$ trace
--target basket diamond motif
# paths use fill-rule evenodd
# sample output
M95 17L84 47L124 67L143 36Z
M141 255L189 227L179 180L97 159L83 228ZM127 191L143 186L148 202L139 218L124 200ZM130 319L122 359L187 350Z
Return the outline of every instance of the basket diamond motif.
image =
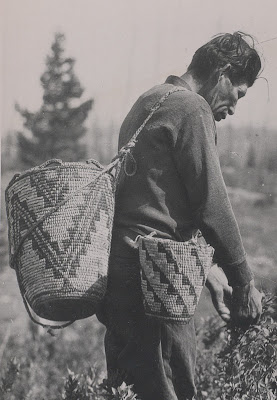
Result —
M214 250L211 246L198 244L194 239L186 242L176 242L171 240L155 238L147 236L138 238L139 246L139 253L141 269L141 284L145 311L147 315L172 321L176 321L187 323L194 314L204 285L211 266Z
M6 190L6 201L9 226L10 258L12 267L16 269L19 285L23 296L35 313L41 317L55 321L65 321L83 318L94 314L99 301L103 298L106 288L106 278L108 266L114 210L114 194L115 188L114 177L109 173L101 173L104 169L97 163L84 163L62 162L55 160L51 160L41 166L34 168L14 177Z

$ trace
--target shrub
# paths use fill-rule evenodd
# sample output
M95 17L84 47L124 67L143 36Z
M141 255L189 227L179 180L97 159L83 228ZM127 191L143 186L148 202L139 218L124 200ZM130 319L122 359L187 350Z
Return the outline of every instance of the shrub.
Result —
M117 379L111 380L104 379L104 369L102 348L103 328L95 321L77 322L76 326L60 332L58 336L50 336L45 332L41 333L29 328L26 332L26 337L19 342L16 335L9 340L9 347L6 351L6 364L0 380L0 399L9 400L138 400L131 386L127 386L124 382L118 387ZM218 317L210 317L199 326L197 333L199 350L198 355L196 374L196 385L198 389L198 400L275 400L277 393L277 331L275 299L266 297L263 307L263 313L259 322L246 329L239 329L231 325L226 326ZM11 357L16 353L16 359Z
M69 370L68 372L68 376L65 383L63 396L62 397L63 400L138 400L136 395L132 389L132 385L128 386L124 381L119 387L115 388L111 386L108 380L105 380L101 383L98 382L97 375L92 367L91 367L85 375L77 375L73 372Z
M231 325L227 329L214 319L209 321L204 331L199 334L199 346L202 351L199 351L196 376L197 378L197 386L199 390L199 400L203 399L208 400L272 400L276 399L277 391L277 324L273 317L276 311L275 307L274 298L267 296L264 302L262 316L260 320L257 324L251 326L247 329L237 328Z
M61 400L63 388L63 377L67 375L68 368L75 371L79 374L84 371L91 365L95 366L95 371L103 371L105 367L103 348L103 337L104 327L97 323L94 317L90 319L76 322L73 326L55 333L54 336L50 335L45 331L41 332L31 321L28 325L22 324L21 333L13 331L5 350L1 365L1 373L2 377L6 375L5 371L8 370L9 360L15 356L20 364L20 369L14 380L13 385L9 393L8 400ZM104 375L100 377L103 379Z

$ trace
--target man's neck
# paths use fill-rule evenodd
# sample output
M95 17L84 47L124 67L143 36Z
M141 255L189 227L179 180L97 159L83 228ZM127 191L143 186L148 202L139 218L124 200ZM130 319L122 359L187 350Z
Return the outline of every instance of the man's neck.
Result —
M200 92L202 87L203 87L203 83L201 83L195 79L191 73L192 72L185 72L180 78L184 80L190 87L192 91L198 93Z

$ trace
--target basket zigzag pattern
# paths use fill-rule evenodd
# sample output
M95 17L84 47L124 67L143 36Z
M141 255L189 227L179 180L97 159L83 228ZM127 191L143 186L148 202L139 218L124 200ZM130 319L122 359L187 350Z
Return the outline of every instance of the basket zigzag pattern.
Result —
M204 285L212 262L213 248L209 246L202 246L198 245L193 242L176 242L168 240L144 237L139 240L141 272L141 281L145 311L149 315L168 320L186 322L193 316L200 297L201 292Z
M24 236L35 223L58 204L69 197L69 199L42 222L31 232L23 243L15 264L27 300L31 307L38 315L55 320L63 320L68 319L66 315L61 315L59 310L56 316L53 308L50 315L46 315L44 310L51 298L51 303L62 298L66 300L77 300L86 301L86 310L80 311L81 315L94 313L96 304L103 297L106 287L106 278L110 246L114 206L114 183L111 174L103 174L97 181L97 185L93 182L102 170L90 164L74 163L63 163L62 166L34 171L25 174L8 187L6 192L11 256L15 252Z

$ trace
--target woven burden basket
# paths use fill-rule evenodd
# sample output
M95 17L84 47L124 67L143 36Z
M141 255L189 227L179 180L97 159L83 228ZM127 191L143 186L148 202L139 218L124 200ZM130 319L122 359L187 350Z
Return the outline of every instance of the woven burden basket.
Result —
M28 306L40 317L54 321L70 321L57 328L64 327L75 320L93 315L105 293L114 211L114 197L120 170L123 164L125 174L131 176L136 173L136 162L131 152L142 129L171 94L184 89L176 86L163 96L151 109L149 114L127 144L121 148L118 154L109 165L104 168L95 161L84 163L64 163L60 160L50 160L43 164L14 177L6 190L6 204L9 228L10 258L11 267L16 269L18 282L25 306L33 321L46 326L34 319ZM115 169L115 176L109 173ZM127 166L131 163L131 171Z
M16 269L19 286L24 299L38 316L55 321L75 320L93 315L105 292L114 210L114 177L109 173L103 173L103 168L96 162L87 163L63 162L59 160L51 160L42 165L15 176L6 189L6 202L9 227L10 255L11 267Z
M197 241L193 239L186 242L176 242L171 240L155 238L148 236L138 238L139 246L139 253L141 269L141 284L145 311L147 315L171 321L186 323L193 317L204 285L211 266L214 250L211 246L197 244Z

